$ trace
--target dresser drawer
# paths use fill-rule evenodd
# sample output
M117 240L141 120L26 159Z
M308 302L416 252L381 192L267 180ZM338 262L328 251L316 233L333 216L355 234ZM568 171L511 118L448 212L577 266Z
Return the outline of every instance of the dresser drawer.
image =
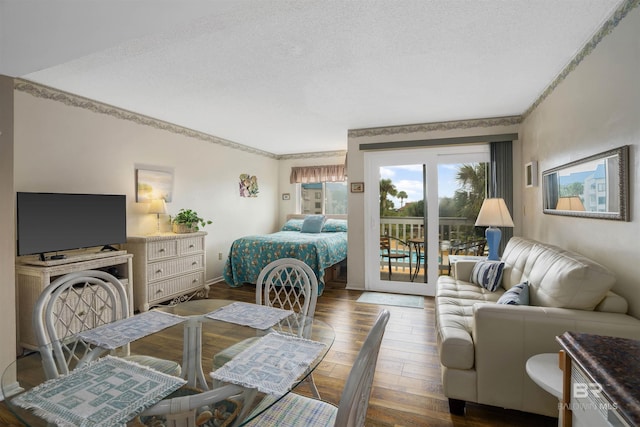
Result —
M149 285L148 290L148 299L150 303L164 301L174 295L180 295L193 290L204 287L204 271L200 271L171 279L169 279L154 283Z
M164 241L149 242L147 249L147 256L149 261L171 257L178 255L178 244L176 240L162 240Z
M201 254L174 259L153 263L148 265L147 270L148 277L150 282L180 274L200 270L204 268L204 254Z
M204 238L205 237L201 236L194 237L182 239L178 242L180 255L185 255L193 253L202 252L204 249Z

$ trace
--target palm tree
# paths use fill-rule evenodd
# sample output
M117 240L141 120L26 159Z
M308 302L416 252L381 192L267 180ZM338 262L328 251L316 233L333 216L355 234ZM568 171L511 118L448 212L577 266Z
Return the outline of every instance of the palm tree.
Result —
M401 202L401 207L405 206L404 205L403 201L409 197L405 191L399 191L396 196Z
M455 203L457 207L458 214L463 217L476 219L485 196L486 186L487 163L477 163L473 164L463 164L458 171L456 178L459 183L461 188L455 192L454 197Z
M388 195L393 196L397 196L397 190L395 186L390 179L380 179L380 215L384 217L384 213L392 209L393 209L393 202L387 198Z

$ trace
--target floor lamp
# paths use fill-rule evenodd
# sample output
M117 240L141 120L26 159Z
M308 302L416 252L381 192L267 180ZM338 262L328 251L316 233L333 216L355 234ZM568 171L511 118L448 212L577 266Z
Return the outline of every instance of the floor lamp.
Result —
M501 198L487 198L483 201L475 226L488 226L485 233L489 250L488 260L499 260L498 252L501 236L501 231L498 227L515 227L504 200Z

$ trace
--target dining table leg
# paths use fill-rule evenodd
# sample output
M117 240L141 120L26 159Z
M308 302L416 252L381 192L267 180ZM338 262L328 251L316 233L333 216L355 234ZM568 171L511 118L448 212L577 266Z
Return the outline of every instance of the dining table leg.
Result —
M189 318L185 323L184 329L183 350L182 378L186 379L188 386L205 390L209 390L202 367L202 324L200 320L196 318Z

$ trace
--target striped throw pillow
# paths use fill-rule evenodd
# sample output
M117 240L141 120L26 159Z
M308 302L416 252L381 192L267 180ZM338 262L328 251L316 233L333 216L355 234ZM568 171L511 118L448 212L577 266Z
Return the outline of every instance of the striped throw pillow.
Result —
M493 292L497 290L501 283L504 266L504 262L498 261L479 261L474 265L470 279L471 283L481 286L491 292Z

